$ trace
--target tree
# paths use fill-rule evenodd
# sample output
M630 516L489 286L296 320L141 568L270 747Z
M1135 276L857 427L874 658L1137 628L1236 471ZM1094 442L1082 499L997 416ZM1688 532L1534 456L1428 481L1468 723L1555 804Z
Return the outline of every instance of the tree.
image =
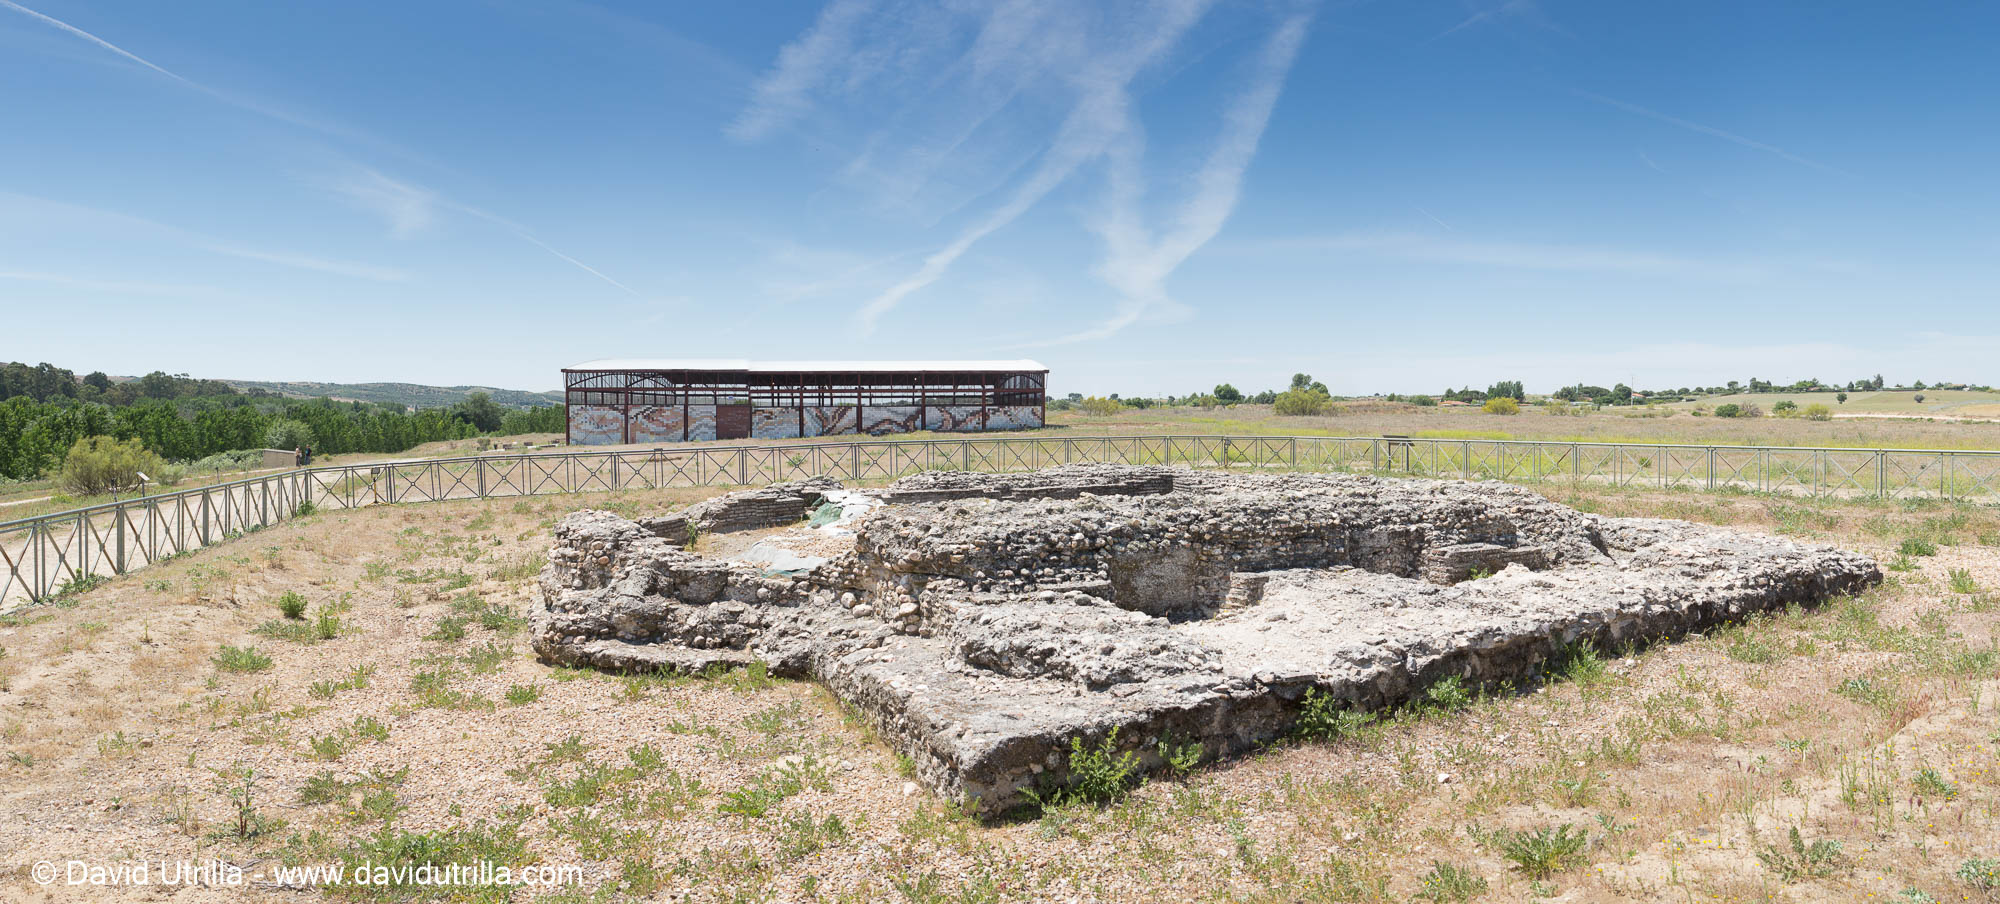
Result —
M155 454L147 450L136 440L117 440L107 436L93 436L79 439L70 447L57 474L57 480L66 492L79 495L99 495L118 489L140 485L142 473L151 476L163 474L164 462Z
M452 408L452 415L456 418L472 425L481 432L491 432L500 428L507 412L485 392L476 390Z
M1914 395L1914 401L1919 404L1923 403L1925 399L1924 393L1918 393Z
M315 431L310 424L300 420L280 419L269 425L264 436L265 448L288 450L296 450L312 448L316 443Z
M1327 394L1308 388L1293 388L1277 396L1274 404L1276 413L1283 416L1310 416L1326 414L1331 404L1331 399Z
M1633 391L1628 385L1621 382L1616 384L1612 388L1610 397L1616 404L1626 404L1632 401Z
M1836 394L1837 403L1843 404L1848 400L1849 396L1846 392L1840 392Z
M95 371L85 376L82 382L97 389L101 392L109 390L112 384L107 374L101 371Z
M1216 399L1225 404L1232 404L1242 401L1243 397L1242 393L1230 384L1224 383L1216 386L1212 393Z
M1486 392L1486 398L1511 398L1517 402L1525 400L1525 395L1522 383L1518 381L1500 381L1491 385Z

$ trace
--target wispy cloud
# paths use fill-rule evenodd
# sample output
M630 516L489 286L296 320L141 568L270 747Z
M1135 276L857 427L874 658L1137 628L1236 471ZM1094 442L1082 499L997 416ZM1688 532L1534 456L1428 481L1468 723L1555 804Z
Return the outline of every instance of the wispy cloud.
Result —
M1718 138L1748 148L1771 154L1787 161L1833 175L1854 179L1854 174L1795 154L1781 148L1721 129L1677 117L1634 104L1579 89L1572 89L1575 95L1588 100L1695 132Z
M1008 0L975 9L913 5L880 8L867 0L834 0L804 34L784 47L728 133L739 139L757 140L806 117L848 112L872 133L840 176L877 192L889 209L939 217L966 209L965 221L905 273L868 297L854 312L854 326L865 335L914 295L939 281L977 244L1016 221L1088 167L1103 163L1110 208L1091 225L1107 238L1107 253L1098 274L1119 292L1120 304L1102 335L1173 308L1161 285L1169 274L1215 234L1236 204L1242 179L1306 31L1307 15L1284 16L1253 61L1245 90L1227 105L1214 146L1194 177L1190 195L1163 225L1146 224L1138 211L1145 192L1140 156L1144 130L1133 109L1135 82L1163 66L1214 0L1172 0L1107 10L1054 0Z
M0 218L15 214L41 228L53 228L66 223L80 224L95 232L118 231L155 237L218 254L298 269L353 278L392 282L408 279L408 274L398 269L321 257L302 253L269 249L217 237L121 212L104 210L83 205L22 195L0 193Z
M328 188L360 209L379 215L386 221L394 238L410 238L423 232L435 223L439 199L436 193L427 189L391 178L371 168L356 166L345 170L326 182Z
M192 85L187 79L87 31L9 0L0 0L0 6L21 13L81 39L164 76Z
M30 282L105 293L180 296L209 296L217 294L212 287L205 286L130 280L110 280L39 271L0 269L0 280Z
M409 275L401 270L294 253L271 251L220 241L201 241L198 246L214 253L304 270L352 278L389 282L404 281Z
M1125 143L1109 158L1112 175L1109 213L1097 227L1107 246L1107 255L1096 273L1122 296L1112 317L1090 328L1052 340L1049 344L1066 344L1110 337L1153 312L1178 310L1164 287L1168 276L1219 232L1240 198L1242 178L1256 152L1287 75L1306 36L1310 17L1296 14L1279 25L1258 55L1248 89L1228 105L1219 139L1193 180L1195 189L1178 210L1165 233L1157 238L1141 221L1142 184L1136 139Z
M741 140L754 140L765 137L803 114L810 105L810 96L851 52L856 28L873 7L871 0L834 0L821 13L813 25L802 35L782 48L772 69L755 81L749 103L727 130L730 135Z
M1539 14L1538 8L1534 0L1508 0L1500 4L1473 11L1459 22L1434 36L1431 40L1436 40L1479 25L1496 22L1510 17Z
M963 230L949 243L925 257L918 269L869 300L856 312L856 324L864 335L872 332L881 318L914 293L934 283L975 244L1019 218L1086 163L1101 156L1134 128L1131 116L1129 86L1138 75L1165 55L1208 8L1207 0L1185 0L1151 6L1158 17L1144 26L1137 40L1095 55L1076 78L1077 97L1056 135L1029 174L1013 188L1004 201Z
M1364 231L1251 243L1275 250L1302 250L1362 254L1436 263L1560 272L1594 272L1653 277L1675 277L1728 282L1748 282L1771 276L1775 269L1767 264L1727 261L1650 251L1588 245L1466 240L1421 233Z

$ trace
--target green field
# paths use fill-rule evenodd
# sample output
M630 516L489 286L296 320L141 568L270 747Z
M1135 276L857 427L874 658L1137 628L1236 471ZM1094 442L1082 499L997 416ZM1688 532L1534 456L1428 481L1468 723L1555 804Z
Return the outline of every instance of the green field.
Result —
M1711 408L1723 404L1755 404L1767 413L1780 401L1791 400L1802 408L1810 404L1825 404L1838 415L1847 414L1972 417L1977 418L2000 418L2000 393L1953 390L1928 390L1921 392L1883 391L1849 392L1846 403L1840 403L1837 392L1769 393L1744 393L1704 398L1696 402L1673 403L1672 407L1688 411L1701 404ZM1920 394L1923 402L1915 401Z

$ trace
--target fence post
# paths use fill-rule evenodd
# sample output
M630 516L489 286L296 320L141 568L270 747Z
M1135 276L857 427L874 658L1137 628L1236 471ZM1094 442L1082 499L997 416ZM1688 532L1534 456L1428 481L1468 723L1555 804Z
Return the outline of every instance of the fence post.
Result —
M1875 454L1876 462L1876 485L1878 498L1886 498L1887 494L1886 487L1886 450L1877 450Z
M1463 479L1469 481L1471 477L1470 458L1470 440L1461 441L1461 453L1462 475Z
M123 574L126 570L126 521L124 504L120 503L114 510L114 516L116 520L116 557L113 565L115 574Z
M738 485L748 485L747 472L747 449L739 447L737 450L737 457Z

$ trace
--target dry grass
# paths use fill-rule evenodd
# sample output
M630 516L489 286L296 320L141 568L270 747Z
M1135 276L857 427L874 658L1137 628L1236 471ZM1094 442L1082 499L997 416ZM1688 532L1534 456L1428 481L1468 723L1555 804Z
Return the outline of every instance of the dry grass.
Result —
M1441 408L1382 402L1336 403L1332 415L1311 417L1277 416L1270 406L1245 405L1213 408L1128 409L1108 418L1090 417L1079 411L1050 412L1050 426L1082 435L1171 433L1372 436L1391 434L1446 438L1774 446L1948 449L2000 449L2000 424L1886 417L1840 418L1825 422L1769 417L1746 420L1696 416L1666 408L1607 409L1577 417L1553 417L1532 406L1513 416L1483 414L1477 408Z
M537 664L511 619L531 605L529 572L560 513L607 502L630 514L680 505L712 490L476 501L322 513L115 580L64 609L35 609L0 623L0 847L0 898L11 901L154 900L159 890L41 888L27 874L34 860L219 857L253 870L362 852L378 832L474 831L441 841L443 851L585 867L586 883L567 896L518 893L514 900L1399 901L1488 889L1478 901L1894 901L1908 887L1950 902L1986 895L1952 875L1966 858L2000 856L1994 746L2000 667L1994 648L2000 576L2000 510L1584 488L1557 499L1604 514L1661 514L1833 541L1889 558L1911 536L1939 544L1938 555L1909 558L1881 591L1817 611L1784 613L1681 642L1576 659L1549 683L1483 697L1461 712L1389 719L1335 742L1275 746L1256 756L1149 783L1107 807L1068 806L1028 822L982 826L924 793L906 794L899 762L813 684L748 677L626 678ZM288 589L341 621L338 636L304 643L256 633ZM240 815L215 774L239 766L254 771L252 838L237 838ZM297 900L308 892L257 887L182 891L174 901ZM211 660L221 646L254 646L274 661L264 672L219 672ZM1564 824L1588 836L1576 868L1532 833Z

